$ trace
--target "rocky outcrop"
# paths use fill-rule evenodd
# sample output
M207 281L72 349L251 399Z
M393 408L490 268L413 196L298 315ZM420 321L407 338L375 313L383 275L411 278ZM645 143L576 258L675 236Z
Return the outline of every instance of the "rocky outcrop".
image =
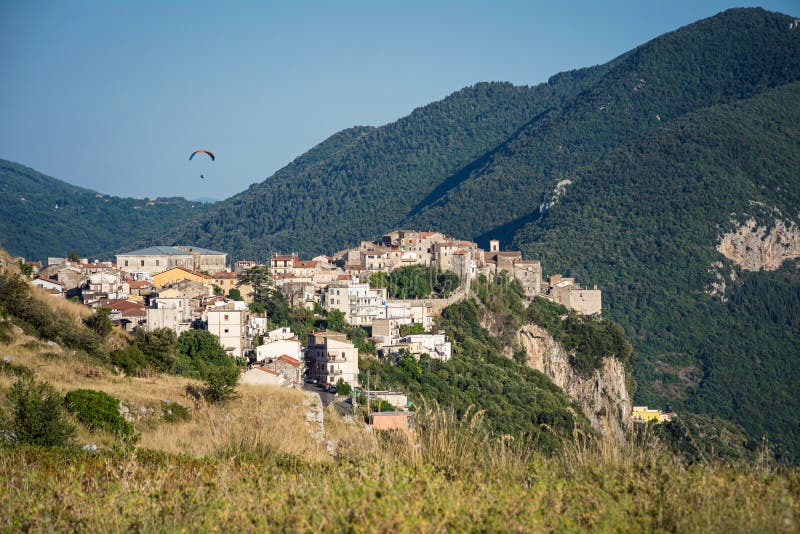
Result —
M785 260L800 257L800 230L792 221L787 224L782 220L777 219L769 230L766 226L759 226L755 218L750 218L733 231L723 235L717 247L718 251L735 264L746 270L755 271L765 270L770 271L778 269Z
M558 386L579 406L590 421L593 427L604 435L608 435L617 441L624 441L625 431L630 428L632 407L630 396L627 389L625 372L623 364L615 358L610 357L603 360L603 365L589 378L582 377L573 368L569 360L569 355L547 331L535 325L524 325L518 333L518 339L527 352L529 366L547 375Z

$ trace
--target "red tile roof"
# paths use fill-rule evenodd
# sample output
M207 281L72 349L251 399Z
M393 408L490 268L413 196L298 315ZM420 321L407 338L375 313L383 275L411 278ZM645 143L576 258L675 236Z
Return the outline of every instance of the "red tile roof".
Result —
M294 358L285 354L278 357L277 360L280 360L285 362L295 367L299 367L301 364L301 362Z

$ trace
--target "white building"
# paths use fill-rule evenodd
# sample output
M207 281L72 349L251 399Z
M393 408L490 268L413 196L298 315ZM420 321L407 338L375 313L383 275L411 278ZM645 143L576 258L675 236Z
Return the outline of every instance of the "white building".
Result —
M243 356L244 352L247 348L246 327L249 323L249 312L245 310L236 310L231 306L225 306L220 309L207 310L206 314L208 331L215 335L219 338L221 344L229 355L237 357Z
M358 350L353 344L348 342L345 334L329 331L310 333L308 343L308 349L306 354L307 374L311 377L327 383L335 384L340 378L352 386L358 386Z
M370 326L374 318L384 318L382 309L386 301L387 293L385 288L370 288L369 283L361 283L349 279L333 283L327 288L323 305L326 311L339 310L345 315L345 320L352 326Z
M451 358L452 348L451 343L444 334L414 334L403 337L402 341L409 344L409 349L411 353L416 355L427 354L432 358L447 361Z
M275 340L256 347L256 361L260 362L265 360L277 358L283 355L289 356L299 361L302 361L302 347L300 341L296 339L285 339L281 340Z

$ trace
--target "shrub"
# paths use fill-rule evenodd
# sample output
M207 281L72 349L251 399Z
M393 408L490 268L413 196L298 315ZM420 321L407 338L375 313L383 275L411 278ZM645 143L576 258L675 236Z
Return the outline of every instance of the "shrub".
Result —
M105 338L111 331L113 327L113 323L111 319L111 309L101 307L96 310L95 314L84 320L84 324L102 338Z
M111 363L120 368L128 375L135 375L148 366L148 357L135 345L131 345L125 348L112 351L110 358Z
M239 379L239 370L231 360L231 365L212 366L208 366L204 373L205 377L204 381L206 388L205 394L207 399L213 402L222 402L233 396L237 384Z
M335 385L338 394L342 395L347 396L351 394L352 390L351 386L341 378L339 378Z
M181 404L173 402L166 402L163 408L163 420L170 423L175 423L189 420L191 417L189 410Z
M17 380L6 395L14 415L11 429L16 439L20 443L50 447L57 446L65 446L70 444L75 434L75 428L69 421L63 408L63 398L48 382L36 382L34 378L25 378Z
M76 414L77 418L91 430L104 430L120 436L131 436L134 432L134 427L119 414L119 400L104 392L85 389L70 391L66 396L66 405L70 411Z

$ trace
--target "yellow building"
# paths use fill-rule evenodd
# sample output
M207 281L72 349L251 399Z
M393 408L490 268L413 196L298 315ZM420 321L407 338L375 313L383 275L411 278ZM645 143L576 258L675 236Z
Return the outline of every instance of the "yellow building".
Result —
M153 275L153 282L156 287L159 288L171 283L180 281L189 280L199 282L206 285L212 285L213 281L212 277L204 274L187 269L183 267L174 267L163 272Z
M634 422L645 423L653 421L656 422L663 422L671 420L671 414L665 413L658 409L650 409L646 406L634 406L632 410L632 418Z

